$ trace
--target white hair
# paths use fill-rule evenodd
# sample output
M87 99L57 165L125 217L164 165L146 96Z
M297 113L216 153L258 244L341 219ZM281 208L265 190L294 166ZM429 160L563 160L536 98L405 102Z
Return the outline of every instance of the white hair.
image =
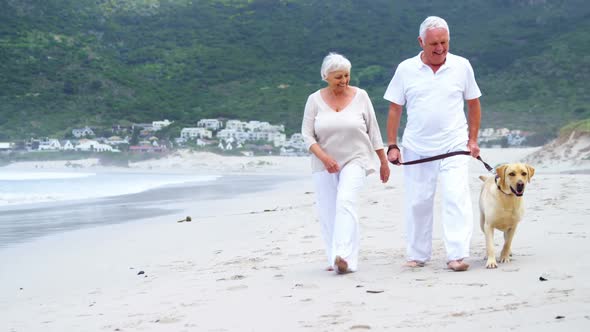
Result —
M442 28L446 29L449 35L449 41L450 39L450 31L447 22L443 19L439 17L435 16L429 16L421 23L419 31L419 35L423 43L425 43L426 33L427 30L432 29L438 28Z
M340 70L350 71L351 67L351 63L348 59L341 55L337 53L331 52L324 59L321 68L321 76L324 81L327 79L329 73Z

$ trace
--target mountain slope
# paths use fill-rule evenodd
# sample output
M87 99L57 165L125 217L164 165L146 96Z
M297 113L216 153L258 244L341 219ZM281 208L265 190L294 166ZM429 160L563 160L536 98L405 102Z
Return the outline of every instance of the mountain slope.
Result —
M479 1L350 1L228 0L224 1L170 0L0 0L0 139L60 134L82 125L110 125L121 121L142 122L165 118L191 124L204 117L226 117L284 122L289 132L298 131L306 96L323 85L319 77L320 60L330 51L341 52L351 59L353 83L365 88L371 96L383 125L388 105L381 97L397 63L420 52L416 40L419 23L427 16L435 14L446 18L451 27L451 52L465 56L472 62L483 94L484 126L534 130L550 134L569 121L590 117L585 82L588 78L590 39L590 4L580 0L565 1L513 0Z

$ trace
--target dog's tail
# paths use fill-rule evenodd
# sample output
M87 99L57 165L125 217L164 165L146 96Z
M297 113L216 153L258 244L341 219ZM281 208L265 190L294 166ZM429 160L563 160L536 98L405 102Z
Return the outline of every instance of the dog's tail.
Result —
M486 181L488 177L486 176L479 176L479 180L480 178L484 183Z

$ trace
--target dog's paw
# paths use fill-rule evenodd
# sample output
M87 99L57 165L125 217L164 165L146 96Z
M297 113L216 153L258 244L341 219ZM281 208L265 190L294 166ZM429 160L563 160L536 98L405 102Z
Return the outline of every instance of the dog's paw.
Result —
M500 263L509 263L511 260L510 255L505 255L507 256L502 255L500 258Z
M489 259L491 258L488 258L486 264L486 268L489 269L494 269L498 267L497 263L495 259L496 258Z

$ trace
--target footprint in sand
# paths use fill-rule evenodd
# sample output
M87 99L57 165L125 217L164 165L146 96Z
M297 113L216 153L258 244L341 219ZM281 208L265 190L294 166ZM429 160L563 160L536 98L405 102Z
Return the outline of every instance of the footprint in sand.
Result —
M231 291L243 290L248 288L248 286L246 285L236 285L238 286L234 286L226 288L226 290Z

